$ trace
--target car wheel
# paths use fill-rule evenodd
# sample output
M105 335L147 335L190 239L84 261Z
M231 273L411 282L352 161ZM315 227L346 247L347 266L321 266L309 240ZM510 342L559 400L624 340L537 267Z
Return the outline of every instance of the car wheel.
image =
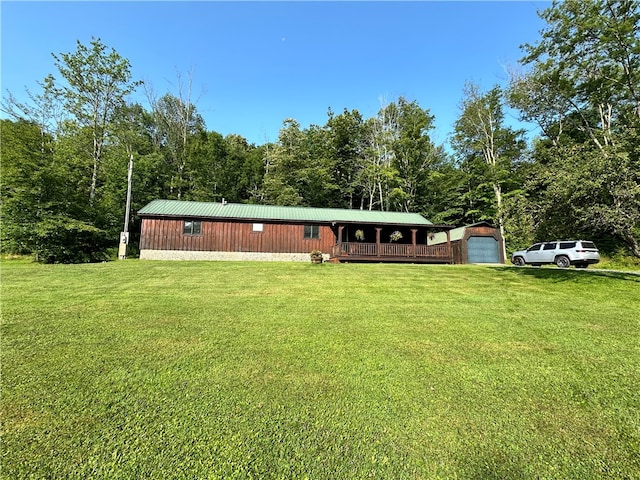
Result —
M562 256L558 256L555 261L556 265L560 268L567 268L570 266L570 262L569 258L563 255Z
M523 258L518 256L518 257L513 258L512 263L516 266L521 267L525 265L525 262Z

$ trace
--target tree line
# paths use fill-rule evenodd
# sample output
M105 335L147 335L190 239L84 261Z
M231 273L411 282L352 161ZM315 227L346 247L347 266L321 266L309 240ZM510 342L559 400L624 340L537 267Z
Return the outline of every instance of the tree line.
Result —
M435 117L415 101L401 97L381 104L378 114L366 119L356 110L328 111L325 124L302 128L295 119L285 119L276 142L254 146L241 136L209 132L191 97L191 78L178 78L177 91L157 95L150 85L132 79L130 62L95 38L87 45L78 42L76 51L53 55L57 76L49 75L39 84L41 91L28 94L29 102L19 102L9 93L3 99L1 179L2 249L5 253L32 253L45 263L105 260L123 228L129 158L134 160L131 230L136 233L135 211L155 198L218 201L418 212L435 223L463 225L486 220L500 228L511 251L537 240L580 237L594 239L609 251L619 249L640 258L640 2L636 0L558 1L538 14L547 22L536 45L522 45L523 57L507 84L484 91L470 81L465 87L448 150L431 139ZM532 142L505 120L506 108L516 109L523 120L537 124L540 133ZM130 93L143 89L149 106L128 102Z

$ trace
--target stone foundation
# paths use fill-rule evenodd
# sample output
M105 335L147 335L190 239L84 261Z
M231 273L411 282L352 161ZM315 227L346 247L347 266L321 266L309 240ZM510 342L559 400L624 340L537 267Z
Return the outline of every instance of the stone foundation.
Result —
M199 251L161 250L149 250L145 249L140 251L140 259L145 260L199 260L222 261L277 261L300 262L310 262L310 257L309 253L273 253L251 252L221 252ZM324 261L328 261L330 256L327 254L323 254Z

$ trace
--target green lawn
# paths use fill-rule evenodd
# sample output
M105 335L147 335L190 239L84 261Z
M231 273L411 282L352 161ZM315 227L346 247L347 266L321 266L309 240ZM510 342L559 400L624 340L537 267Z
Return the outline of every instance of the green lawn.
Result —
M508 267L204 262L128 261L87 265L39 265L21 261L2 262L2 478L206 479L211 478L299 479L538 478L559 479L640 478L640 275L586 271Z

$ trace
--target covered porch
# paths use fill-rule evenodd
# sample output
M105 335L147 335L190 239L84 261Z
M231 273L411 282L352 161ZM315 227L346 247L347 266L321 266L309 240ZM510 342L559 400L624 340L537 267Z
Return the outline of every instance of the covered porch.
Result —
M364 225L351 224L347 225L336 225L334 230L337 240L331 251L331 260L338 262L398 262L421 263L453 263L453 252L449 232L453 227L449 225L385 225ZM427 245L429 236L433 236L437 232L444 232L447 239L445 243L434 245Z

